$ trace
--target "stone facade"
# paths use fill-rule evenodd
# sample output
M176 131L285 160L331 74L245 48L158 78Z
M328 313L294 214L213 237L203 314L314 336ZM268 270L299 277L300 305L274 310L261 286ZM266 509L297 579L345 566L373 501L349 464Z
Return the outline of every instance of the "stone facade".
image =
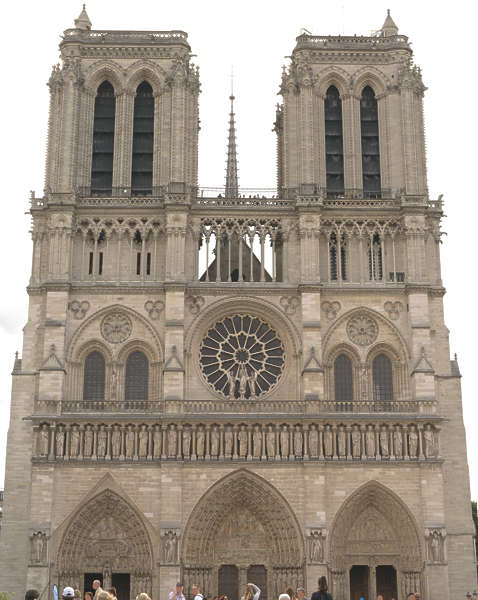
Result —
M231 599L253 578L271 600L288 585L305 585L311 594L320 575L326 574L335 599L383 596L404 599L409 591L419 591L423 599L461 597L477 586L459 368L449 357L448 331L444 323L439 254L442 202L427 195L422 102L424 87L408 42L389 17L376 37L299 36L281 84L283 103L277 111L278 157L278 194L212 198L199 191L197 183L198 72L190 63L190 49L185 32L94 31L84 10L60 43L62 63L54 68L49 83L51 95L45 195L31 198L34 247L22 359L15 359L0 551L0 589L23 594L25 588L67 584L85 590L94 575L118 587L121 600L143 591L163 599L179 577L209 592L227 591ZM151 86L154 110L152 173L148 191L134 191L132 155L137 151L135 97L142 81ZM100 151L91 141L102 126L95 97L104 80L114 88L114 139L110 189L101 194L91 188L91 172ZM370 192L365 185L373 155L365 156L367 125L362 112L364 88L372 88L377 111L380 189ZM331 85L339 92L343 135L334 155L343 166L343 190L330 191L331 134L324 105Z

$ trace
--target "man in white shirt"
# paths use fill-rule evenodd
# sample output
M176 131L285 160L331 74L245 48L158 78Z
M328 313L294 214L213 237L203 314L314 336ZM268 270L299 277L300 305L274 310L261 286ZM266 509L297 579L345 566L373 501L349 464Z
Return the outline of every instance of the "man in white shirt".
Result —
M197 584L193 584L191 589L193 598L192 600L204 600L204 596L201 593L198 585Z
M168 596L168 600L186 600L184 595L183 592L183 587L184 587L182 582L177 582L175 589L170 592Z

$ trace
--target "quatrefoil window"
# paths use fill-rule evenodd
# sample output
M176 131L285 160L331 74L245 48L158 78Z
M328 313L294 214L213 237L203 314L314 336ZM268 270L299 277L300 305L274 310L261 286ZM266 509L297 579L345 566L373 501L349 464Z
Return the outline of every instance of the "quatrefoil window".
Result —
M209 329L200 346L199 359L201 370L206 380L215 391L230 399L244 399L261 396L273 389L279 380L284 368L285 351L282 342L277 334L268 323L257 317L245 314L225 317Z

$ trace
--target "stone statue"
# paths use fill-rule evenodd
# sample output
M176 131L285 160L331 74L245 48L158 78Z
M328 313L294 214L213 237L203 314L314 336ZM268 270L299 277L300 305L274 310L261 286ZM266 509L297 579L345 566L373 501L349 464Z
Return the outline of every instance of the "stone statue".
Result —
M254 429L253 436L253 457L257 459L261 458L262 446L262 433L258 425L256 425Z
M408 435L409 441L409 454L410 458L416 458L417 456L418 444L418 435L414 425L412 425Z
M280 432L280 441L281 457L284 458L288 458L289 454L289 434L287 425L282 425L282 429Z
M46 543L45 538L45 534L39 530L38 532L34 533L32 537L32 562L39 564L44 561L44 554Z
M271 425L269 425L266 434L266 444L267 456L270 458L274 458L275 454L275 433Z
M164 536L164 558L166 564L174 564L177 559L177 537L175 533L170 531Z
M361 454L361 433L357 425L354 425L352 431L351 435L352 443L352 458L360 458Z
M228 386L228 396L226 396L230 399L234 399L235 395L235 389L236 377L233 375L232 368L226 374Z
M107 448L107 432L104 426L100 426L100 428L98 432L97 443L97 456L103 458L105 457Z
M319 438L317 429L314 424L313 426L312 424L310 431L309 429L309 452L311 457L313 458L317 458L318 456L318 438Z
M191 449L191 431L189 427L187 427L183 429L182 434L182 439L183 455L186 459L190 457Z
M436 563L441 561L441 534L437 531L433 531L430 537L430 542L429 540L432 561Z
M219 431L217 425L214 425L211 430L210 434L211 456L216 457L218 456L219 452Z
M112 456L114 458L118 458L121 454L121 449L122 433L116 424L114 425L111 438Z
M142 425L139 434L139 457L142 458L146 458L148 453L148 433L147 429L145 425Z
M232 430L228 427L225 432L224 435L225 451L225 456L229 458L231 457L233 450L233 434Z
M388 433L387 429L385 425L382 425L381 430L379 436L381 453L382 457L387 458L389 457L389 442Z
M250 396L252 397L256 396L256 390L257 372L253 369L251 367L251 372L248 378L249 388L250 392Z
M131 426L128 426L127 433L126 431L125 450L126 448L125 454L126 458L133 458L134 453L135 439L135 432L133 431Z
M368 425L365 435L366 454L368 458L375 458L375 433L373 429L372 425Z
M49 452L49 429L48 425L43 424L39 432L38 445L38 452L39 456L47 457Z
M396 458L402 458L403 454L403 444L402 433L399 425L396 425L395 429L393 433L394 454Z
M70 437L70 457L74 458L78 457L80 453L80 433L77 426L73 426L71 430Z
M84 434L84 456L87 457L91 457L91 456L93 452L93 432L90 425L86 425L85 431Z
M240 430L238 434L239 446L239 455L242 459L247 457L248 435L247 431L245 429L244 425L242 425Z
M309 557L311 563L321 563L323 560L323 541L321 532L313 531L310 536L310 552Z
M244 400L246 396L247 387L248 379L249 379L248 375L247 370L244 364L242 364L239 369L239 395L241 400Z
M205 445L205 434L204 430L201 425L197 430L196 437L196 449L197 457L204 457Z
M294 453L295 457L299 457L301 458L303 454L303 435L301 429L299 425L296 425L293 438L294 440Z
M64 429L60 426L59 426L56 432L55 449L57 458L58 457L63 457L64 452L65 440L65 433Z
M339 457L344 458L346 455L346 434L344 430L344 427L341 425L338 430L337 437L338 453Z
M333 434L331 430L330 425L327 424L325 428L324 435L324 446L325 456L329 458L333 456Z
M171 458L175 458L177 453L177 431L174 424L169 428L168 435L168 457Z
M162 438L161 431L158 426L154 428L153 437L153 457L156 458L160 458L161 456L161 444Z
M428 424L425 429L423 435L424 439L425 453L426 458L432 458L436 456L435 436L430 424Z

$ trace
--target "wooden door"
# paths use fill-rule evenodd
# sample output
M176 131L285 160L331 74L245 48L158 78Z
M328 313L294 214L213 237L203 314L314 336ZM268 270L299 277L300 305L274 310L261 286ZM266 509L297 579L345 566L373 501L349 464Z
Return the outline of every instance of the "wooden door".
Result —
M218 595L226 595L229 600L239 600L239 575L238 568L234 565L223 565L219 568L218 579Z

